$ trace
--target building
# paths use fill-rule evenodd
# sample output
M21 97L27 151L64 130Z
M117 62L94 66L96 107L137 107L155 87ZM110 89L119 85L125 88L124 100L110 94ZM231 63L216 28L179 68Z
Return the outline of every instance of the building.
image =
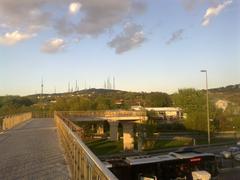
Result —
M175 120L181 120L185 117L184 116L182 109L179 107L148 107L136 106L132 106L131 109L134 110L138 111L139 110L145 110L153 113L148 113L150 117L151 116L155 119L166 120L170 120L168 121Z

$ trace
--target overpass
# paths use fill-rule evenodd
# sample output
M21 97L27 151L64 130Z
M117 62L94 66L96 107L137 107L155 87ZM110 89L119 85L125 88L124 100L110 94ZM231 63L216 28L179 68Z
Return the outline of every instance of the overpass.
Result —
M137 123L139 124L144 123L147 119L146 111L138 111L116 110L106 110L104 111L71 111L59 112L62 116L67 117L73 121L86 122L91 122L106 121L109 123L110 131L110 140L114 141L118 141L119 139L118 127L120 122L123 128L123 149L126 150L133 150L134 148L134 136L133 125ZM98 134L102 134L104 133L103 124L99 123L97 128Z
M113 173L98 159L84 143L81 138L81 136L83 129L75 125L68 117L72 112L68 113L64 112L55 112L54 118L32 118L32 113L27 113L9 116L0 119L0 179L66 179L81 180L79 179L113 180L117 179ZM84 117L88 113L88 118L95 117L98 119L106 119L115 125L121 121L121 123L131 124L133 122L140 123L146 119L145 115L143 114L137 118L136 114L133 112L116 112L111 111L99 112L94 111L89 115L90 112L85 112ZM100 116L96 114L100 112ZM83 118L83 112L79 112L82 113Z

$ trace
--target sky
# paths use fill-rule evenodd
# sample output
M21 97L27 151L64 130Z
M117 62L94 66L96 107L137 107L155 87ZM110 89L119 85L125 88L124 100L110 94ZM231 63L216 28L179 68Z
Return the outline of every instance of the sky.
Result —
M240 0L234 0L109 0L8 0L0 0L0 95L27 95L41 92L41 80L44 84L44 93L64 92L68 91L68 84L75 90L76 80L80 89L89 88L103 88L106 80L115 78L116 89L141 92L161 91L162 92L173 93L182 88L192 88L201 89L205 88L205 74L199 71L203 69L208 70L208 80L209 88L220 87L240 83Z

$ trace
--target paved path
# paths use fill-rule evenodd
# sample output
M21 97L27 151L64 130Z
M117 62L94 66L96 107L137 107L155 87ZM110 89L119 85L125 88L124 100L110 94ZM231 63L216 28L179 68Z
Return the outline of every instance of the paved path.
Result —
M55 125L53 119L32 119L12 129L7 132L0 134L0 179L8 180L14 179L18 180L22 179L26 180L31 179L31 180L44 179L54 179L61 180L70 179L69 176L67 166L63 154L63 150L60 146L60 144Z

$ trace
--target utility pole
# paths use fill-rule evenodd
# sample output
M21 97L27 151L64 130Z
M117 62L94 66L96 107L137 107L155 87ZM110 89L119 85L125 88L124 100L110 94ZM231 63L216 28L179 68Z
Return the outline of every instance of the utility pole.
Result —
M207 121L208 135L208 144L210 145L211 144L210 137L210 127L209 112L209 107L208 92L208 79L207 70L201 70L201 72L204 72L206 76L206 103L207 117Z

